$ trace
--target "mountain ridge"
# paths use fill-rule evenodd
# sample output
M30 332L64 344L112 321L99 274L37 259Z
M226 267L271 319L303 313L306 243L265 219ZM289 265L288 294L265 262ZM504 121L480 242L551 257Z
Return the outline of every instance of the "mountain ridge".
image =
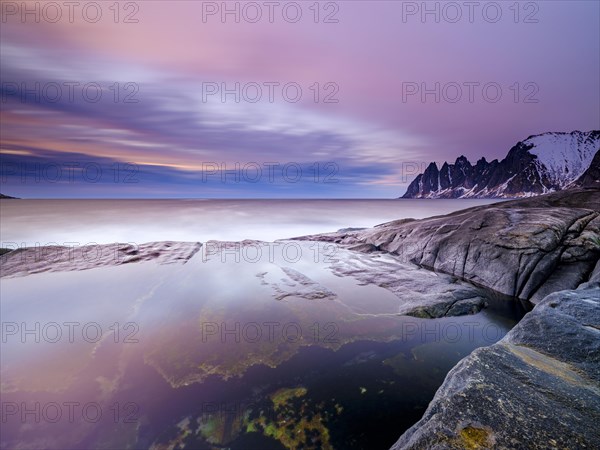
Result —
M576 131L570 132L549 132L538 135L532 135L513 146L502 161L495 160L488 162L484 156L473 165L464 155L459 156L453 165L446 162L438 169L437 163L431 162L426 170L412 181L402 198L516 198L536 196L586 184L593 186L598 186L594 178L598 176L600 169L592 169L600 164L600 160L597 156L600 150L600 129L587 132ZM585 174L587 180L581 181Z

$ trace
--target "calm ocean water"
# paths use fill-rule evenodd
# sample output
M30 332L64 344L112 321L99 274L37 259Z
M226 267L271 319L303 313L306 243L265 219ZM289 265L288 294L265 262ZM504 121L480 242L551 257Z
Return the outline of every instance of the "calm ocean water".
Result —
M14 242L28 246L75 242L81 244L92 243L133 242L137 243L168 240L187 241L227 240L232 241L247 239L270 241L303 235L334 231L349 227L370 227L388 221L405 218L421 218L448 213L462 209L495 202L490 200L406 200L1 200L0 237L2 242Z

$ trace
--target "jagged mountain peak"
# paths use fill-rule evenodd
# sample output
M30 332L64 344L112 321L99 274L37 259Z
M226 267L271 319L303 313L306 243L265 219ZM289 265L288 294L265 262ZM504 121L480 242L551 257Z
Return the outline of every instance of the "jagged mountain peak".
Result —
M588 139L588 134L576 131L571 133L547 133L529 138L523 143L531 147L528 152L536 157L536 164L540 171L545 169L549 180L552 184L563 188L574 181L582 175L590 165L598 149L598 131L595 139Z
M459 156L454 164L444 163L440 171L434 163L430 164L425 172L417 177L409 186L403 198L509 198L533 196L564 189L572 185L585 174L600 149L600 131L594 130L587 132L576 131L570 132L549 132L531 136L512 147L505 158L500 162L496 159L490 162L483 158L479 159L474 167L464 155ZM589 176L598 172L592 171L587 173L586 184L590 183Z

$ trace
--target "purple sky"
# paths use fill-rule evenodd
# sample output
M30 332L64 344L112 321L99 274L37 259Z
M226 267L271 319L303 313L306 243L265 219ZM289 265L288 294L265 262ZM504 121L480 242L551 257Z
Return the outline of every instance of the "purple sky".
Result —
M100 2L102 17L95 23L84 20L82 7L74 10L71 24L67 7L62 7L62 17L50 24L57 12L48 6L39 17L13 10L22 2L2 2L1 48L2 108L1 116L2 194L30 197L399 197L415 175L431 161L453 161L462 153L472 160L502 158L517 141L548 131L592 130L600 127L600 1L559 1L525 2L478 2L471 13L464 2L428 2L427 8L441 12L421 17L422 2L378 1L321 2L317 24L313 2L298 2L303 17L291 24L296 9L291 2L278 2L270 24L268 7L259 1L263 16L255 23L249 23L257 10L247 2L239 3L240 21L230 14L224 23L219 13L202 17L222 2L122 2L117 24L111 2ZM240 102L206 91L223 83L232 90L240 82ZM302 98L295 104L283 97L282 85L296 82L302 89ZM86 101L80 86L94 82L103 89L99 102ZM408 96L407 88L435 87L440 82L438 103L433 92L423 99L420 92ZM223 179L215 168L223 163L232 172ZM38 82L40 94L21 95L21 86L34 91ZM263 88L262 97L253 104L256 83ZM267 83L275 83L273 102L269 101ZM62 83L78 83L70 100L68 86ZM55 99L54 82L61 86L61 99ZM462 88L462 97L454 103L457 85ZM92 7L85 9L89 20L97 13ZM500 88L502 96L497 102L489 101ZM129 12L138 22L124 24ZM49 2L28 2L31 9ZM119 100L115 102L115 83L119 83ZM138 103L123 102L129 93ZM337 103L325 103L328 93ZM318 82L319 102L313 101ZM86 92L93 98L95 87Z

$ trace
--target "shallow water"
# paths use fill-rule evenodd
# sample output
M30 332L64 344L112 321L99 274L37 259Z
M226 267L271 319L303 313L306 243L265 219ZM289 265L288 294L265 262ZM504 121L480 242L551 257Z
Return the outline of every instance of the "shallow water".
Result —
M39 274L0 280L1 308L3 325L2 372L3 421L2 448L135 448L174 449L185 443L187 448L277 449L286 448L385 449L419 419L450 368L475 348L498 341L524 314L515 303L499 300L478 315L430 320L397 315L399 299L387 289L362 283L349 276L336 276L331 270L331 256L322 248L306 242L293 244L300 249L297 257L263 253L259 258L236 258L235 252L199 252L185 265L158 265L151 262L73 272ZM342 249L334 257L345 258Z

